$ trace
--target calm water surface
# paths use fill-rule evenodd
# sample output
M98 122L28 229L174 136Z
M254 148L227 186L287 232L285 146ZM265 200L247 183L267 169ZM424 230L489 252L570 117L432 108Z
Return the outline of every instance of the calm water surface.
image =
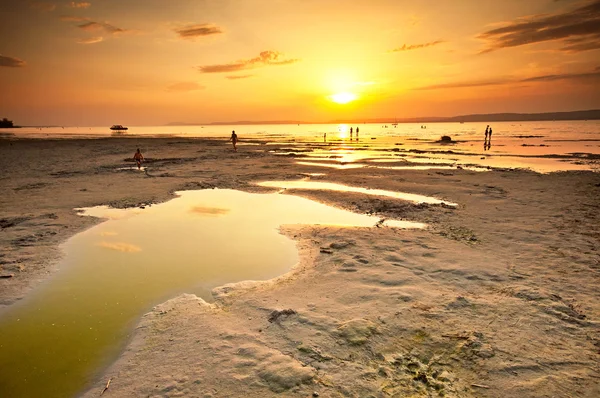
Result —
M288 153L309 148L315 158L337 156L337 163L354 162L396 156L397 160L415 163L447 161L454 165L511 168L526 168L540 172L548 172L568 170L600 170L600 121L591 121L456 123L401 123L395 126L391 124L360 124L356 125L338 124L199 126L131 126L125 134L114 134L106 127L63 127L7 129L6 133L23 137L58 138L139 137L206 137L227 140L232 130L236 130L240 139L239 146L251 148L261 144L289 144ZM491 146L488 150L483 147L485 127L489 124L494 129ZM449 135L455 142L449 145L436 142L443 135ZM350 136L350 128L354 128L354 134ZM361 129L357 138L356 127Z
M194 293L207 300L211 299L210 290L217 286L244 280L267 280L288 272L299 260L295 242L278 232L280 225L299 224L371 227L379 220L375 217L353 213L294 196L275 194L252 194L231 190L181 191L180 197L165 203L141 209L118 210L101 207L83 210L85 214L105 218L109 220L67 240L63 247L66 254L58 272L24 299L0 312L0 397L70 397L81 391L99 371L119 354L139 317L154 305L183 293ZM422 228L423 224L404 221L393 226L408 228Z

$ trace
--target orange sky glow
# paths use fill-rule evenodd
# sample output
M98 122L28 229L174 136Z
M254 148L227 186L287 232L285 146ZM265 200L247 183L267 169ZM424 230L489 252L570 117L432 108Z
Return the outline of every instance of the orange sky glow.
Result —
M102 126L117 123L132 125L159 125L173 122L196 123L248 120L252 121L285 120L325 122L330 120L459 115L476 113L565 111L600 108L600 0L269 0L152 0L14 1L0 0L0 117L7 117L22 125Z

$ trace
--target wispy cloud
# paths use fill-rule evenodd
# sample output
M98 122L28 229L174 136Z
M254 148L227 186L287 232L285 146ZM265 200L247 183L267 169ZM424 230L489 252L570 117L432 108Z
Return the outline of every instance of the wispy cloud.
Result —
M26 62L17 58L4 56L0 55L0 66L5 67L22 67L26 66Z
M90 7L91 5L91 3L87 2L77 2L73 1L66 5L70 8L82 9L86 9Z
M117 27L107 22L99 22L87 17L74 16L70 15L61 15L60 20L67 22L75 22L74 26L81 30L85 31L91 34L96 34L92 37L79 39L76 42L80 44L93 44L101 42L105 40L107 36L117 37L122 34L134 32L132 30Z
M287 65L299 62L299 59L281 59L282 54L277 51L262 51L258 57L245 60L242 60L227 64L200 66L196 68L203 73L214 73L235 72L258 67L278 65Z
M48 2L31 2L29 6L33 9L44 12L50 12L55 10L56 8L56 4Z
M552 14L536 15L520 18L480 34L476 37L487 42L487 47L481 53L489 52L505 48L515 47L529 44L547 42L558 42L561 46L558 50L566 52L581 52L600 48L600 0L588 0L576 8Z
M401 47L388 51L390 52L400 52L413 50L430 47L446 42L442 40L436 40L436 41L418 44L409 45L405 44Z
M255 75L248 74L246 75L232 75L226 76L227 79L234 80L250 78L254 76Z
M192 40L196 38L201 37L217 34L224 33L220 27L210 24L196 24L194 25L190 25L180 28L174 29L174 31L180 38L185 39Z
M168 86L166 90L170 92L186 92L204 89L206 87L194 82L179 82L181 83L176 83L169 86Z
M94 37L83 39L78 40L77 43L82 44L93 44L98 43L103 41L103 37L99 36L98 37Z
M432 90L443 89L466 88L493 86L521 83L536 82L547 82L565 80L579 81L600 80L600 70L596 69L595 71L591 72L543 75L526 78L502 78L490 80L466 81L443 84L439 84L421 87L417 88L417 90Z
M82 24L78 25L78 28L90 32L99 31L103 31L107 33L115 35L127 32L127 29L120 28L105 22L101 22L89 21Z

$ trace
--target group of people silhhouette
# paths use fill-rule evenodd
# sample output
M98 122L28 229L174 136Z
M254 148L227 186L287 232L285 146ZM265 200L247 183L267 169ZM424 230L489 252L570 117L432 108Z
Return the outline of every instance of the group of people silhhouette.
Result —
M137 148L137 150L134 155L133 158L137 165L138 169L141 169L141 165L144 160L145 160L139 148ZM238 137L234 130L233 130L230 138L229 141L231 141L233 145L234 152L237 152L237 147L236 145L238 141Z
M356 130L356 139L358 142L359 136L359 128L357 125ZM353 129L351 126L350 131L350 140L354 139L353 138Z
M485 132L484 145L484 150L488 150L491 148L492 128L488 125L486 128Z

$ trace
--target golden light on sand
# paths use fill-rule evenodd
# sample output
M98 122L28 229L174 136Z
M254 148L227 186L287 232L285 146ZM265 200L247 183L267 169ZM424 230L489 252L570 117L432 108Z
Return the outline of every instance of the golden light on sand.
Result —
M330 100L339 104L346 104L355 100L358 98L356 94L351 93L347 92L342 92L330 96L329 98Z

